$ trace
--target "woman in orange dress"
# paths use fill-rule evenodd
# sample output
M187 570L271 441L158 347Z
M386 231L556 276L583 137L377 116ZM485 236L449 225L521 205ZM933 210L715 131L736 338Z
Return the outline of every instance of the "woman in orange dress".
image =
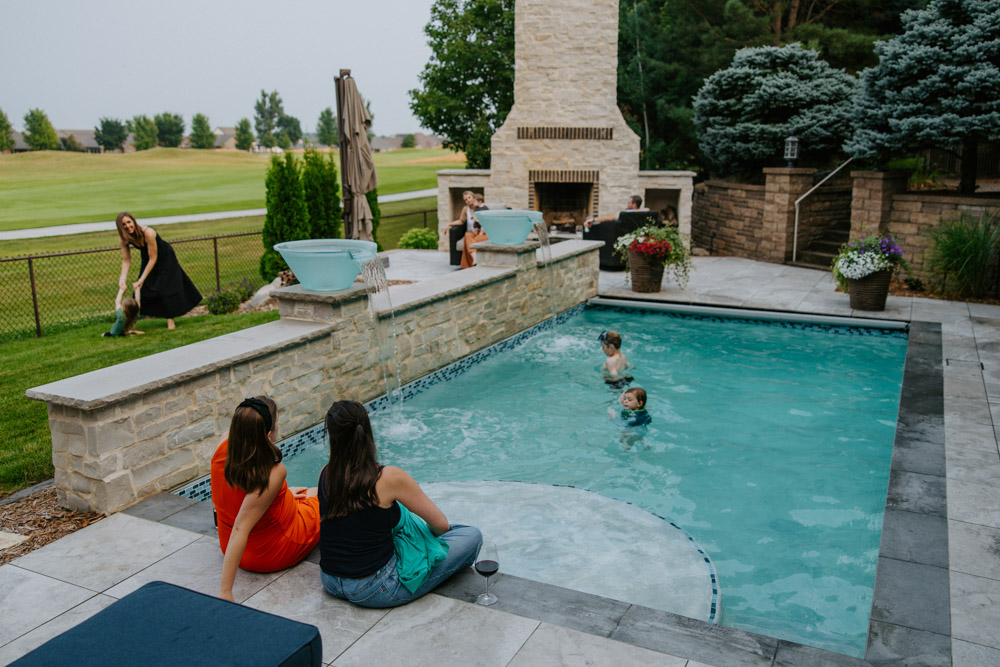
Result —
M277 409L273 400L264 396L245 399L236 409L229 430L212 458L211 467L212 500L216 511L220 545L224 555L219 597L234 601L232 590L238 568L256 572L272 572L290 567L305 558L318 544L320 520L316 488L289 488L285 480L287 472L281 461L282 455L274 443L277 437Z

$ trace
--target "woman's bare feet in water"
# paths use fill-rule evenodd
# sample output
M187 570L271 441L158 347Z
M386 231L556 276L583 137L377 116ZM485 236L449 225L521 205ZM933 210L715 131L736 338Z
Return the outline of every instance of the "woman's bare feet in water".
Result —
M174 320L175 319L169 318L167 320L167 329L170 330L174 330L176 327Z

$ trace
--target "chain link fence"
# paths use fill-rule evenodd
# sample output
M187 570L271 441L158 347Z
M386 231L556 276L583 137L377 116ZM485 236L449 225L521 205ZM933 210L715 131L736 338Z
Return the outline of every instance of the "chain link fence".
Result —
M115 298L122 257L120 247L36 255L0 259L0 341L43 335L69 326L106 319L113 322ZM261 231L170 241L182 267L204 296L246 279L258 288L262 283L258 268L262 252ZM140 264L138 251L134 251L128 283L137 279Z

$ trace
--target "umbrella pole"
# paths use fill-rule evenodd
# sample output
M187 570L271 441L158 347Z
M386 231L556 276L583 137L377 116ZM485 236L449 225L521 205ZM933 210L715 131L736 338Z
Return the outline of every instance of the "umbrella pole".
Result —
M353 237L353 231L350 227L352 218L353 202L353 196L349 191L346 181L346 170L345 160L346 146L343 117L343 79L350 76L351 69L341 69L339 76L335 77L335 88L338 125L338 150L340 158L340 172L342 184L343 217L344 225L344 238L349 239Z

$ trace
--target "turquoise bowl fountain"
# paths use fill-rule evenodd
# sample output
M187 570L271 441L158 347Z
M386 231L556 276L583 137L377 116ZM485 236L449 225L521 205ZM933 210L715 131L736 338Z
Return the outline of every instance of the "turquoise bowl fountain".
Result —
M336 291L350 288L361 271L366 261L377 256L377 246L375 242L346 239L308 239L278 243L272 247L281 255L303 287L315 291Z
M474 213L492 243L505 246L520 245L524 242L536 223L542 222L544 216L540 211L524 210L485 210Z

